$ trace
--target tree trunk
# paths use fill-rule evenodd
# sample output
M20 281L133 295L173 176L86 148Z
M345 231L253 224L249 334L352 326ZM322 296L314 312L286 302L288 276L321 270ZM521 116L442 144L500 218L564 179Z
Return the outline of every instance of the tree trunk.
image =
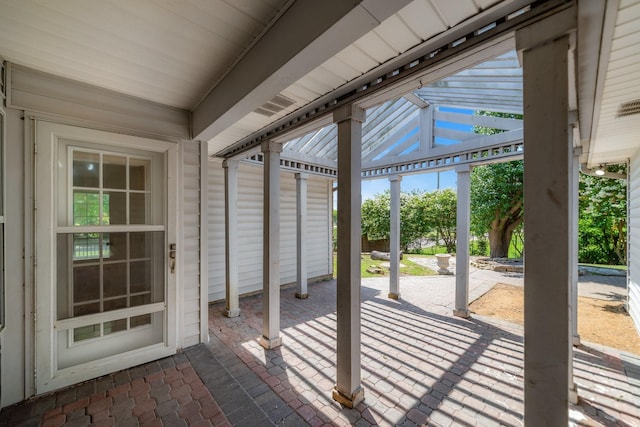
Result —
M510 224L505 224L501 226L493 228L493 226L489 231L490 257L493 258L507 258L509 249L511 242L513 231L517 224L512 223Z

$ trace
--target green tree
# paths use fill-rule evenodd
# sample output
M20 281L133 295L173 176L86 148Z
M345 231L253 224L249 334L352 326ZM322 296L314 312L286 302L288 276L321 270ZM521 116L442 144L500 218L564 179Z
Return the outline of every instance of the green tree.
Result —
M388 190L381 194L378 194L362 203L361 220L362 234L367 236L369 240L389 239L390 235L390 193ZM400 198L400 215L401 219L400 242L402 248L406 249L408 244L425 235L424 226L424 222L420 212L419 193L414 192L412 193L401 193Z
M390 229L390 193L387 191L381 194L376 194L373 198L365 200L362 204L361 209L361 233L366 236L370 240L381 240L389 237Z
M471 176L471 229L475 235L483 236L488 231L491 257L507 257L510 244L514 231L523 223L523 204L524 200L523 185L524 164L522 160L480 166L473 169Z
M471 231L478 236L483 236L488 232L491 257L507 257L513 234L518 228L522 227L524 192L523 184L524 176L524 166L523 161L513 161L504 163L491 164L474 168L471 177ZM518 114L478 111L477 115L505 118L522 119L523 116ZM503 132L502 129L474 126L474 132L486 135L493 135Z
M579 212L579 262L603 264L626 264L627 256L627 226L626 219L627 213L626 182L622 180L603 177L597 177L581 174L580 179ZM626 175L626 165L609 165L607 171Z
M425 219L426 209L423 201L424 193L420 191L414 191L410 193L401 193L401 205L400 209L401 225L400 238L402 247L406 250L409 244L424 237L430 231L428 222Z
M438 236L443 239L448 252L455 252L456 246L456 226L457 204L457 197L456 192L451 189L439 190L422 194L420 200L422 207L423 230L433 230L437 231Z
M436 231L444 241L448 251L452 253L455 249L456 193L452 190L448 189L426 193L416 191L409 193L400 193L400 217L401 221L400 242L405 251L409 244ZM371 240L376 240L389 238L390 230L390 193L387 191L363 202L361 223L362 229L362 234Z

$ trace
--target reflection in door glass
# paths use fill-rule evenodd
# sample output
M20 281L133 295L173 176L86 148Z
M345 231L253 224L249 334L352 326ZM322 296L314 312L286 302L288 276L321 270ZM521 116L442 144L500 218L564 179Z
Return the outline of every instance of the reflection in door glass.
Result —
M73 159L73 186L78 187L91 188L95 188L99 187L100 171L100 155L97 153L75 151Z
M58 301L57 305L58 319L70 318L156 303L164 301L164 232L160 231L147 232L87 233L59 233L58 238ZM138 315L127 319L127 328L106 322L100 336L148 324L151 318L147 315ZM108 250L96 250L91 257L77 257L79 242L86 242L88 234L96 235L92 238ZM94 332L88 333L89 329L82 329L81 333L74 335L75 339L83 339L94 338ZM71 272L66 271L65 265L70 265Z

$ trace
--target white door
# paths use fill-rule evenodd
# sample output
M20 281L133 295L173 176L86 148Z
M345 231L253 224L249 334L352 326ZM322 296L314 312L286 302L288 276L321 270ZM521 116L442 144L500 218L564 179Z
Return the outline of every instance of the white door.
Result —
M175 298L169 298L175 288L174 253L169 254L169 248L175 240L175 203L171 202L175 195L176 151L175 144L43 122L37 122L36 180L36 392L42 393L175 353Z

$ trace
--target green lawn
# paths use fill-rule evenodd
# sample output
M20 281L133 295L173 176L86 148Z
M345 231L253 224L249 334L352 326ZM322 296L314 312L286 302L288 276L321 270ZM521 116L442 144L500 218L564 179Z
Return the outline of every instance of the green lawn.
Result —
M401 262L401 264L405 266L400 268L401 275L418 276L423 276L436 275L437 272L410 261L407 258L406 254ZM369 254L362 254L361 261L361 278L378 277L383 277L383 274L376 274L370 273L366 270L372 266L380 266L382 262L381 261L371 260ZM336 256L334 252L333 262L334 272L334 278L337 274ZM430 256L420 255L415 255L411 254L410 257L422 257L427 258ZM389 273L388 269L384 269L384 277L388 277Z

